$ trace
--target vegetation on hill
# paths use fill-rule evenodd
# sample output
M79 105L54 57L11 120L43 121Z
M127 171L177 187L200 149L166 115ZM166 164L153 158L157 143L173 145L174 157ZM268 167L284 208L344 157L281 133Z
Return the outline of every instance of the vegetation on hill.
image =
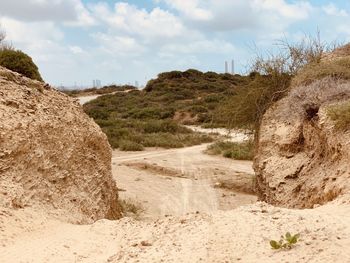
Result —
M80 89L68 90L62 89L61 91L66 94L73 97L83 96L90 95L100 95L123 91L133 90L137 89L136 87L129 85L110 85L100 88L96 88Z
M323 59L324 55L332 49L320 41L319 37L307 39L299 44L292 45L283 41L281 51L278 55L259 56L252 65L250 74L246 76L223 74L219 74L212 72L205 73L191 69L183 72L179 71L173 71L159 74L157 78L148 82L144 90L137 90L127 93L118 93L113 95L103 96L89 103L84 106L86 112L97 121L106 132L111 142L118 141L115 145L119 144L121 136L115 132L121 128L134 129L134 124L143 125L155 120L162 122L175 122L179 124L191 124L214 127L222 127L254 130L257 137L262 118L268 108L287 95L293 86L306 85L315 80L326 77L349 79L350 75L349 70L350 64L347 58ZM107 128L105 121L115 123ZM145 146L148 144L142 141L141 145ZM161 132L155 132L151 134L158 134ZM127 139L134 142L138 140Z
M206 142L211 142L212 138L206 135L198 134L170 120L140 120L132 118L126 119L119 118L115 119L110 118L106 120L102 119L95 119L96 121L106 134L112 147L115 149L119 148L120 150L129 151L141 151L145 147L179 148L186 146L190 146Z
M247 78L238 75L222 74L211 72L203 73L196 70L188 70L184 72L174 71L160 74L157 79L151 80L143 90L136 90L126 93L117 93L100 97L84 105L85 112L93 117L105 132L114 148L118 148L123 141L123 145L131 145L131 141L144 147L155 146L169 148L187 146L212 141L207 135L200 135L182 127L180 124L203 124L221 126L225 125L215 116L215 112L220 104L226 99L236 93L237 86L247 82Z
M292 87L309 84L314 81L329 76L336 78L350 79L349 68L350 64L347 59L340 59L327 61L322 59L324 54L334 50L334 46L329 46L321 42L319 35L316 38L308 37L299 43L293 44L283 41L281 43L280 53L276 55L258 56L253 64L251 68L251 81L237 90L237 94L226 100L219 109L217 115L222 117L229 127L234 128L247 128L255 131L257 135L263 115L274 103L286 96Z
M144 90L140 91L136 90L128 93L119 93L107 96L103 96L85 106L86 112L95 119L107 119L112 118L148 120L153 119L173 119L179 123L192 124L201 124L205 123L210 124L220 125L214 115L215 109L225 100L236 93L238 85L245 83L247 78L237 75L223 74L219 74L212 72L203 73L196 70L188 70L184 72L174 71L160 74L157 79L151 80L147 85Z
M34 63L31 57L21 51L5 48L1 49L0 50L0 66L2 66L15 72L17 72L29 78L40 81L44 81L43 80L39 72L38 68Z
M340 130L350 130L350 101L346 101L337 105L331 106L328 108L328 112L327 112L330 117L335 123L335 127Z
M308 85L312 83L313 81L321 79L330 76L334 78L341 79L350 79L350 53L349 56L344 57L334 58L330 60L325 60L318 62L311 63L307 65L294 77L292 82L293 86L297 86Z

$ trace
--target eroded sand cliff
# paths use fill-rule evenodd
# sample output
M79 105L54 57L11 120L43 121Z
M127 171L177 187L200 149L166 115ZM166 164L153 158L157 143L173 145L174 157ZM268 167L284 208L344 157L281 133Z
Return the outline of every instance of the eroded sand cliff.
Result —
M115 219L120 216L117 201L117 189L111 173L111 150L105 135L100 129L83 111L79 104L67 96L40 82L31 80L0 67L0 196L0 209L22 209L31 207L51 213L68 221L84 223L91 222L104 218Z

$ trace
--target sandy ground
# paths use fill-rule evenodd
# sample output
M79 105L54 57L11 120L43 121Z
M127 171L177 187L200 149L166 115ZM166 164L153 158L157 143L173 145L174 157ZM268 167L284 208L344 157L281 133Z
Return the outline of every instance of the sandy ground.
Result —
M110 93L103 94L99 95L90 95L77 97L78 100L81 105L82 105L99 97L105 95L109 95L114 94L119 92L120 93L127 93L133 90L126 90L124 91L118 91Z
M223 136L227 141L237 142L241 142L252 138L252 134L247 131L241 130L230 130L223 128L203 128L199 126L191 125L187 125L185 126L193 131L210 134L215 134Z
M82 105L97 98L101 96L102 95L92 95L90 96L86 96L78 97L79 103Z
M311 210L290 210L272 207L262 203L258 203L229 211L219 211L212 214L193 214L177 217L165 217L150 222L136 221L130 218L124 218L118 221L101 220L92 225L85 225L79 226L41 218L36 214L30 224L22 222L23 232L11 235L4 246L0 248L0 262L137 262L265 262L337 262L341 263L350 262L350 254L349 250L350 240L350 205L331 205ZM297 245L291 250L274 251L269 246L269 239L276 238L287 231L301 234L301 238ZM19 224L14 219L19 219L19 212L6 223ZM29 229L35 224L35 229Z
M278 208L262 203L258 203L242 206L229 211L221 211L252 200L239 194L228 198L232 203L211 187L210 173L217 171L217 177L224 176L220 173L251 172L250 162L234 162L225 159L202 155L201 152L205 146L196 146L189 148L174 150L151 150L147 152L122 154L118 151L114 152L113 167L120 188L125 188L126 192L121 192L122 198L134 198L145 201L147 220L137 221L130 218L124 218L118 221L101 220L91 225L78 225L68 224L48 217L37 208L29 208L12 211L0 210L0 262L148 262L298 262L350 262L350 205L339 202L310 210L294 210ZM276 239L288 231L302 234L299 242L292 250L275 251L270 248L269 243L270 239ZM154 174L146 170L166 164L168 170L164 169ZM134 162L154 164L145 170L137 165L129 165ZM175 176L176 169L181 170L185 178Z
M234 182L252 185L254 176L251 162L247 161L234 161L221 157L205 155L202 151L206 150L207 144L180 149L162 150L153 149L146 152L125 153L117 151L114 152L112 160L113 166L113 173L118 184L118 187L126 191L120 192L120 198L134 200L143 205L146 210L144 216L148 218L155 218L165 215L183 215L190 212L202 212L211 213L218 210L225 210L232 209L244 204L249 204L257 201L255 196L226 189L214 188L222 179L231 180Z

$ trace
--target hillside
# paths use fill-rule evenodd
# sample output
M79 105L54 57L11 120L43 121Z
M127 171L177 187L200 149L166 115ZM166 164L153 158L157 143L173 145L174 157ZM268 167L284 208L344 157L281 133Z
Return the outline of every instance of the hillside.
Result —
M171 148L211 141L208 137L195 135L192 131L179 126L179 124L191 124L217 126L224 126L225 122L221 121L216 111L223 102L235 94L238 87L248 82L248 77L226 74L219 74L212 72L203 73L196 70L188 70L184 72L175 71L159 74L158 78L148 82L144 90L136 90L126 93L118 93L102 96L84 105L84 111L96 121L107 135L112 146L117 149L123 141L137 143L140 147L157 146ZM157 141L152 137L157 134ZM145 139L143 135L150 137Z
M132 119L172 119L178 122L188 124L198 124L211 123L215 122L214 112L218 105L230 96L234 94L237 86L246 82L246 78L238 75L223 74L219 74L212 72L203 73L196 70L188 70L184 72L174 71L159 74L158 78L149 81L143 91L136 90L127 94L115 94L102 97L97 100L92 102L85 106L86 112L95 119L102 119L106 120L111 118Z

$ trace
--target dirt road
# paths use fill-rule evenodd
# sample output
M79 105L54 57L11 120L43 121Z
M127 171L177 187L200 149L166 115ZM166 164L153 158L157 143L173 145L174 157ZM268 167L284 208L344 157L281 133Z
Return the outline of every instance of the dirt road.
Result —
M78 99L80 104L83 105L86 103L91 101L101 96L106 95L111 95L117 93L127 93L133 90L127 90L123 91L117 91L110 93L102 94L98 95L94 95L82 96L76 98Z
M86 96L78 97L79 101L80 104L82 105L97 98L101 96L102 95L92 95L90 96Z
M145 217L150 218L155 218L164 215L183 215L189 212L197 212L195 211L210 213L219 210L226 210L235 208L241 205L253 203L257 198L253 195L220 188L214 186L220 186L221 180L231 180L235 182L248 185L252 183L254 177L252 167L252 163L248 161L233 161L222 157L214 156L210 156L203 153L207 146L207 144L185 148L165 150L152 149L145 152L138 152L126 153L118 151L114 151L112 160L113 166L113 173L118 184L118 187L126 191L120 192L120 198L125 199L130 199L142 204L146 210Z

